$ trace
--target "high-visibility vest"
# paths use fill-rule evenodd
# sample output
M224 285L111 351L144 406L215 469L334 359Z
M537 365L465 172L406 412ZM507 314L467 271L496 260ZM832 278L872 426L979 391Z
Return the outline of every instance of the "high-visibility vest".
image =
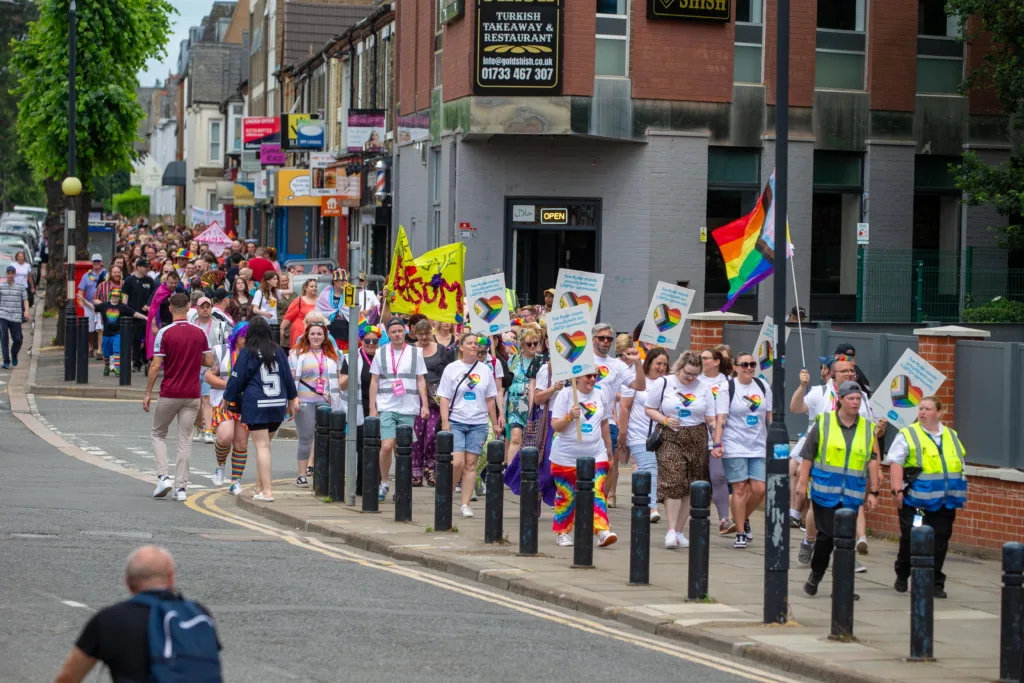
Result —
M507 307L510 313L514 313L518 307L518 298L515 290L511 288L506 288L505 292L506 294L506 299Z
M904 468L921 468L921 472L910 485L905 494L905 504L928 511L935 511L943 507L954 509L962 508L966 502L967 492L967 483L963 473L965 450L956 432L947 427L943 430L940 449L932 438L918 422L900 431L906 440L909 452Z
M863 504L866 492L867 469L871 458L874 428L873 423L858 415L854 437L848 450L836 410L818 415L815 419L818 431L818 451L813 461L811 473L810 494L813 501L825 507L837 507L841 502L844 508L856 508Z

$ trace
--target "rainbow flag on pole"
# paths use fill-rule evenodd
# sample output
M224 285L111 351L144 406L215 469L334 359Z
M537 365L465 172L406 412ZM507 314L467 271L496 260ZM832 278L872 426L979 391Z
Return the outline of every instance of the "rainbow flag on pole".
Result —
M713 231L712 236L722 253L730 286L728 298L721 311L729 310L739 295L748 290L770 275L774 269L775 237L775 209L774 202L775 176L774 171L754 210L749 214ZM793 247L789 240L789 230L787 221L787 255L792 257Z

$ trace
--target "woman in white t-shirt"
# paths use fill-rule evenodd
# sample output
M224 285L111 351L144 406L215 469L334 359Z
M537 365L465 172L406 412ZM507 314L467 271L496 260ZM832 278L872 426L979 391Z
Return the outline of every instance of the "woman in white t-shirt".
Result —
M473 495L477 469L476 465L487 437L488 418L499 432L503 427L497 408L498 394L492 370L479 360L478 355L480 335L470 332L465 332L460 336L458 346L459 358L445 367L436 393L440 406L441 429L453 433L453 483L461 481L461 513L463 517L473 517L473 512L469 504Z
M254 294L252 301L252 313L261 315L267 319L270 324L278 323L277 298L278 300L279 275L273 271L267 271L264 275L261 284Z
M609 527L605 486L609 469L608 454L612 451L608 421L610 408L605 402L602 391L594 388L597 374L590 374L576 378L578 401L574 402L572 391L561 391L554 400L552 408L552 427L556 433L550 455L551 472L556 486L555 514L552 526L559 546L569 546L573 544L572 530L574 525L576 466L578 457L591 457L595 459L593 526L600 548L616 543L617 536Z
M621 390L619 425L626 425L627 441L629 451L636 463L637 470L651 472L650 509L650 522L658 522L661 518L658 506L657 490L658 474L657 460L654 452L647 450L646 441L654 426L653 420L646 413L647 400L651 386L665 386L661 380L669 370L668 352L659 347L647 351L643 366L647 381L647 389L636 391L633 383Z
M231 484L229 490L231 494L238 495L242 492L241 481L247 459L247 451L249 432L246 426L242 423L240 413L241 408L240 403L229 405L223 402L224 391L238 355L245 345L248 322L242 322L235 325L226 343L214 350L215 360L213 367L205 370L205 381L211 386L210 401L212 408L211 426L215 431L215 453L217 464L212 481L216 487L224 484L227 457L231 454Z
M15 269L15 284L22 286L27 290L28 298L30 306L34 305L34 297L35 287L33 279L31 275L33 265L27 261L25 252L20 250L15 253L15 262L12 264Z
M710 386L699 379L701 364L699 353L686 350L673 365L673 374L652 385L647 395L646 410L648 417L661 426L662 442L656 452L659 476L658 485L658 499L666 504L668 529L665 539L665 548L686 548L690 544L683 531L690 511L690 487L694 482L707 480L708 474L708 430L715 427L718 409Z
M718 413L721 417L716 428L712 456L723 458L725 473L733 491L731 504L737 532L734 548L742 549L754 539L748 518L764 499L766 470L765 459L767 427L771 424L773 399L770 386L755 376L758 364L750 353L737 354L735 365L738 374L719 395Z
M729 347L722 345L704 350L701 354L703 368L701 380L710 386L716 402L721 391L727 391L729 378L734 374L732 362L728 353ZM729 507L729 487L722 459L712 457L709 461L709 471L713 500L719 519L719 532L723 535L735 533L737 524L731 519ZM713 437L709 434L709 450L713 445Z

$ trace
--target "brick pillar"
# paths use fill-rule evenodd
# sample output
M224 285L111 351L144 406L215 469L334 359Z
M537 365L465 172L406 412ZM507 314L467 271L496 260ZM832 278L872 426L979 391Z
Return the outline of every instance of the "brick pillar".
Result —
M709 312L689 314L690 332L689 348L699 351L716 346L722 343L724 325L729 322L749 322L753 320L752 316L734 313L713 311Z
M981 341L991 336L991 332L952 325L948 326L916 329L914 333L918 338L918 354L945 376L946 380L936 393L944 408L944 422L955 426L955 404L954 400L956 379L956 345L958 341L965 340ZM880 390L888 388L880 387Z

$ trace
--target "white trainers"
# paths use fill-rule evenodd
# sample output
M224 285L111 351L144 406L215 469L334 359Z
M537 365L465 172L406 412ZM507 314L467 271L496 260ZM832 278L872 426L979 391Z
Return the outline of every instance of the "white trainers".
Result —
M868 542L866 536L862 536L857 539L856 545L856 549L858 553L864 555L868 554Z
M215 470L212 481L214 485L218 487L222 486L224 482L223 473L223 468L218 466Z
M237 496L241 494L243 490L239 480L234 480L231 484L229 488L229 493L232 495Z
M664 544L665 549L675 549L679 547L679 543L675 529L669 529L666 534Z
M197 427L193 427L192 438L192 442L197 442L201 441L202 437L202 431Z
M203 435L203 439L204 443L209 444L215 444L215 440L213 432L209 431L205 431Z
M565 534L558 534L556 542L558 546L565 547L571 546L575 543L571 534L563 533Z
M614 544L617 540L617 535L613 532L609 530L600 531L597 536L599 547L606 547Z
M681 532L677 532L676 534L677 548L688 548L690 544L685 534Z
M259 502L273 502L274 500L273 495L268 495L262 492L254 494L252 500Z
M153 498L161 498L167 495L167 493L171 491L173 487L173 482L169 476L164 476L159 478L158 477L158 482L155 490L153 494Z
M462 518L470 518L474 517L474 513L469 505L463 504L460 509Z
M650 523L656 523L660 521L662 517L658 509L653 507L650 511Z
M173 499L178 502L185 502L187 498L187 491L183 488L178 488L174 494Z

